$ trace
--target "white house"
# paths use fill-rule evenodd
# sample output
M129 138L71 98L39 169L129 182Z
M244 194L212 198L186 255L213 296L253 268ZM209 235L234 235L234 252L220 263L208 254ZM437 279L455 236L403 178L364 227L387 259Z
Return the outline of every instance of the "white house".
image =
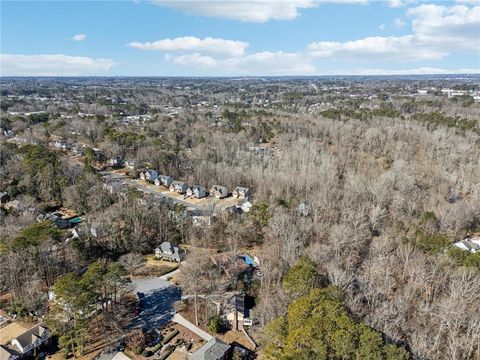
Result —
M480 250L480 236L476 236L478 237L468 237L463 240L457 242L452 245L462 250L467 251L471 253L475 253Z
M118 167L123 166L124 162L122 158L118 157L112 157L114 158L110 158L107 162L108 166L113 167Z
M140 178L143 180L150 181L154 182L158 177L158 172L155 170L151 170L147 169L147 170L141 172L140 174Z
M22 354L28 354L39 347L44 343L50 338L50 334L47 328L40 324L35 326L21 335L13 339L11 342L14 347L18 348L18 352Z
M139 166L138 161L134 160L126 160L125 163L125 167L130 170L134 170Z
M0 345L0 359L3 360L15 360L19 358L19 356L13 351L7 347L2 345Z
M180 252L179 248L176 246L172 246L171 243L166 241L159 245L155 250L155 257L158 259L165 259L171 261L179 262L181 261Z

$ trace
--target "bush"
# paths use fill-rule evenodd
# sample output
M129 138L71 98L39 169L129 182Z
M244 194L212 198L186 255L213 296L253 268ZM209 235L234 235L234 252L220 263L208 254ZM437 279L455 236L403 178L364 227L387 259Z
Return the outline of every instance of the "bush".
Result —
M168 335L163 339L162 344L164 345L170 342L179 332L180 331L176 330L174 331Z
M149 350L145 350L140 354L144 357L148 357L152 356L152 351Z
M224 326L224 322L220 315L216 315L209 319L208 329L210 333L219 333L223 330Z

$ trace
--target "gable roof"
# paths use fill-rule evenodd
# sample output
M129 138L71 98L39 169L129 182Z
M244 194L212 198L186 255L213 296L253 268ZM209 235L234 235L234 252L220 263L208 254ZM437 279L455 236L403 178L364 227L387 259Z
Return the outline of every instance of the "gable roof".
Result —
M179 248L176 246L172 246L170 242L166 241L156 248L155 251L159 250L163 256L174 259L178 261L181 261L180 257Z
M245 315L246 314L245 301L244 296L243 296L239 294L235 294L230 298L228 299L228 303L229 307L233 310L233 309Z
M41 325L37 325L11 341L15 341L15 340L19 343L22 348L26 348L28 346L33 344L47 332L47 329Z
M195 352L191 355L191 360L218 360L222 358L230 349L230 345L227 344L216 338L210 340Z
M182 186L187 185L186 182L174 180L171 184L171 186Z
M0 345L0 359L2 360L6 360L10 358L12 356L15 358L19 357L18 356L15 352L3 345Z

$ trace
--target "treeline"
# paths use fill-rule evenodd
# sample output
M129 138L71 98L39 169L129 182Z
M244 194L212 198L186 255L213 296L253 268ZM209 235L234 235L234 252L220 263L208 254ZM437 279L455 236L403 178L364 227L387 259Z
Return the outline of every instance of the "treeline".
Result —
M126 272L120 264L113 262L97 261L90 264L85 272L81 276L76 272L67 273L57 280L51 291L54 307L49 311L46 322L53 334L57 336L59 345L64 350L64 357L67 358L71 355L78 357L82 356L89 341L98 335L99 331L105 331L105 326L117 310L117 302L124 289Z
M264 333L265 359L339 359L406 360L410 358L409 354L404 348L385 342L381 334L363 323L356 322L349 314L344 304L342 292L338 287L332 286L320 287L322 281L316 270L314 262L308 258L302 257L289 270L283 279L283 288L288 297L289 303L287 312L284 316L274 319L266 325Z

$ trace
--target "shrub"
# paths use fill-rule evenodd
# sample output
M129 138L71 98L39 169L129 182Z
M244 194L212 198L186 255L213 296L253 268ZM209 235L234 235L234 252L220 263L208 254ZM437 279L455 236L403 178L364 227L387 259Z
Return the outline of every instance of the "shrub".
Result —
M214 333L219 333L223 330L224 326L224 322L221 316L220 315L216 315L212 317L211 317L209 321L208 328L209 332Z
M168 335L163 339L162 344L164 345L170 342L179 332L180 331L176 330L174 331Z

